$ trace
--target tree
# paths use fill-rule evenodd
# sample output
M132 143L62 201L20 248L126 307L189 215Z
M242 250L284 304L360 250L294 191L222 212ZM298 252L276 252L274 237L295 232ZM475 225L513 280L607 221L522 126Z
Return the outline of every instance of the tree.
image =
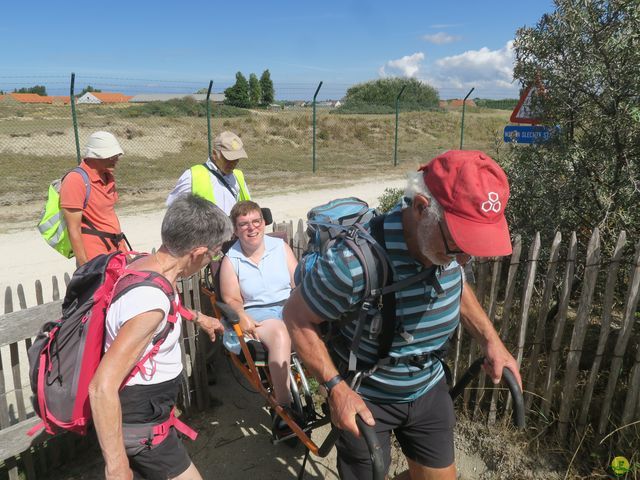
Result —
M512 149L507 167L512 193L511 208L507 210L515 230L530 236L536 231L542 231L549 239L555 230L567 231L574 230L586 237L595 226L608 232L603 238L611 238L624 228L635 239L640 231L640 141L640 122L637 115L640 87L640 11L636 0L555 0L555 12L544 15L534 28L522 28L516 33L514 77L524 86L535 82L543 93L536 96L537 107L547 125L558 125L561 131L548 143Z
M260 83L257 77L254 73L251 73L249 79L249 93L251 106L254 107L259 105L262 99L262 91Z
M14 93L30 93L37 94L43 96L47 96L46 87L41 85L34 85L36 86L26 88L14 89Z
M83 95L88 92L101 92L101 90L100 89L96 89L90 85L88 85L77 95L78 97Z
M272 104L275 100L275 95L274 86L270 76L270 72L267 68L262 74L260 78L260 84L262 95L262 99L261 103L264 105L268 105Z
M236 72L236 82L233 86L228 88L224 91L225 95L225 104L243 108L249 108L251 105L249 95L249 86L247 80L241 72Z
M402 88L406 87L401 98L401 103L403 110L418 110L438 107L439 94L432 86L413 78L397 78L380 79L355 85L348 89L341 110L346 111L360 111L365 114L370 107L380 111L379 107L385 107L383 111L394 111L396 99Z

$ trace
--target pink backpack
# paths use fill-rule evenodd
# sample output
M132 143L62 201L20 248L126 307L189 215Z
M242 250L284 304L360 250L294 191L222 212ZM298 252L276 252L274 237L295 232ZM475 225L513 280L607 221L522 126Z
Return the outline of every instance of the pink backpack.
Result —
M124 382L122 386L139 371L144 371L144 363L155 355L173 328L179 313L189 320L193 316L176 301L174 291L169 281L156 272L127 270L127 254L120 252L97 256L76 270L68 286L62 306L62 318L44 324L28 352L34 408L42 421L27 433L31 436L43 427L51 435L62 429L85 435L91 419L91 412L88 391L89 384L103 356L104 348L106 312L110 304L132 288L142 285L160 288L169 298L171 306L166 327L152 339L153 348L136 365ZM153 433L167 431L172 424L180 431L195 439L195 433L175 418L173 412L169 420L153 428ZM152 376L155 371L155 364L153 370L145 373ZM166 435L154 441L159 444Z

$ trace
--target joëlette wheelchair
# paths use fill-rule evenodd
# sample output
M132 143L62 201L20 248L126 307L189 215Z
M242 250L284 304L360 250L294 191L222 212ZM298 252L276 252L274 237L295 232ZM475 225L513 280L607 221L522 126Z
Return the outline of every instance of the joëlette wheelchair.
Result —
M225 350L234 365L257 392L261 394L273 411L284 420L292 432L284 435L276 435L272 428L272 443L277 444L283 442L290 443L299 441L308 449L298 478L302 478L309 452L321 457L327 456L342 432L334 426L320 445L311 439L312 431L331 422L327 401L318 406L315 402L305 370L295 352L291 354L290 370L289 374L293 416L276 402L268 366L266 349L261 342L253 339L246 339L240 326L238 316L230 307L219 300L219 261L206 267L201 292L208 297L217 316L224 319L230 324L238 339L240 346L240 354ZM383 453L374 430L357 415L356 423L368 446L372 462L374 479L381 480L385 478ZM523 396L512 372L505 368L502 381L507 385L512 397L514 410L513 421L518 428L524 428L525 422ZM470 367L450 390L451 397L454 401L478 374L484 361L482 357L475 360ZM267 225L271 224L271 212L267 209L263 209L263 216ZM273 232L267 234L287 241L286 232Z

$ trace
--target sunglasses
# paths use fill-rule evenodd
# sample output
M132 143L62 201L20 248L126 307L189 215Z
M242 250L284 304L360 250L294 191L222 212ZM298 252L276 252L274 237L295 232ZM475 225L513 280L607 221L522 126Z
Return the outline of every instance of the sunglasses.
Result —
M461 250L457 249L452 249L450 248L443 229L441 222L438 222L438 226L440 231L444 246L446 255L453 257L466 253Z

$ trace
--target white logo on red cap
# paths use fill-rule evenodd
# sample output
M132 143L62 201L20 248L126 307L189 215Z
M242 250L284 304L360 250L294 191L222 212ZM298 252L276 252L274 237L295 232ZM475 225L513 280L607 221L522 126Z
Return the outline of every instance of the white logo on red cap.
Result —
M494 213L499 213L501 209L501 203L499 200L499 195L495 192L488 192L488 200L482 203L481 208L483 212L487 213L491 211L496 212Z

